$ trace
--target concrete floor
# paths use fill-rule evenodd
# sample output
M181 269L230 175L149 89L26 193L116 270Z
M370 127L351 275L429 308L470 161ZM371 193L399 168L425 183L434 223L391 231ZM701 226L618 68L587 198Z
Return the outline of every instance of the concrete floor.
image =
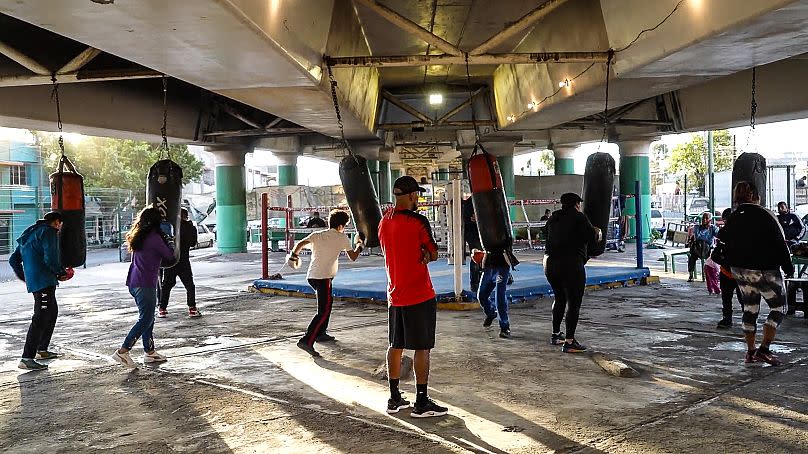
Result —
M45 372L24 373L16 368L30 314L30 297L19 282L0 284L0 452L90 451L137 452L372 452L616 453L699 452L808 452L808 345L808 325L801 313L784 321L775 349L786 364L778 368L744 364L739 312L732 331L715 331L721 299L707 294L703 283L686 283L681 272L675 276L659 272L658 251L648 251L646 261L662 279L662 284L587 293L577 338L599 351L626 362L641 373L638 378L619 378L605 373L588 355L564 355L548 344L551 298L512 307L513 340L503 340L481 326L480 312L439 312L437 342L432 358L431 395L451 408L449 417L413 421L406 413L386 415L387 384L370 374L383 360L387 337L385 307L337 302L329 331L338 338L337 344L317 346L324 358L315 360L294 346L314 312L314 301L246 293L245 288L261 272L255 254L195 261L201 319L185 318L182 289L174 292L168 318L156 320L155 335L158 349L170 358L164 365L129 372L107 360L137 316L123 283L127 264L110 264L81 271L59 290L60 316L54 337L55 348L66 355ZM599 263L627 263L634 258L628 254L607 254ZM408 379L401 387L412 398L415 384ZM379 258L363 258L354 267L378 263Z

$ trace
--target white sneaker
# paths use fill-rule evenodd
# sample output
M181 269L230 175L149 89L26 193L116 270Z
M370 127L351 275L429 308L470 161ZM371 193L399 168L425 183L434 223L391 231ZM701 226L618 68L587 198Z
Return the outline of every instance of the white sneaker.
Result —
M167 361L166 357L160 354L155 351L151 352L153 353L148 354L144 354L143 359L144 363L159 363Z
M133 361L129 353L129 352L124 353L120 353L117 349L111 357L114 361L122 365L133 369L137 368L137 364Z

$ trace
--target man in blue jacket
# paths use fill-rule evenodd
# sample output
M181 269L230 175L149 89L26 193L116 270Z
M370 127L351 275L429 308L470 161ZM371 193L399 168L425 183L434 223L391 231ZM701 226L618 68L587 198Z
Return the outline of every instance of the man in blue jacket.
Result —
M61 264L58 237L58 233L62 226L62 215L57 212L49 212L40 220L26 229L17 241L18 245L8 261L17 276L26 283L27 289L34 297L34 312L27 336L21 360L18 367L23 370L45 370L48 366L35 360L55 359L57 354L47 351L55 325L58 313L55 291L59 280L65 279L67 272Z

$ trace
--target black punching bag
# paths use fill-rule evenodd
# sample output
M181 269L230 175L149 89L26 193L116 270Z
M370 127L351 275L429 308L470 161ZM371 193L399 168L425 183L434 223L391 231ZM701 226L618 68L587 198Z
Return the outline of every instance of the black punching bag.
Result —
M63 224L59 236L61 263L63 267L76 267L84 265L86 257L85 208L85 202L83 178L76 170L71 161L64 154L60 159L58 170L50 175L51 197L51 209L62 214Z
M601 255L605 250L609 219L611 215L615 173L615 160L607 153L598 152L589 156L586 163L583 184L583 211L589 219L593 226L600 228L602 235L602 239L597 245L588 248L588 255L592 257Z
M760 196L760 205L766 207L767 182L766 171L766 161L764 157L756 153L747 153L743 153L735 160L732 173L732 186L731 190L733 195L733 210L738 205L734 199L734 188L738 182L745 181L755 185Z
M361 156L348 155L342 159L339 166L339 174L356 229L365 246L369 248L379 247L378 228L382 218L381 208L378 199L365 158Z
M482 246L487 251L510 251L513 243L513 239L510 215L501 174L496 158L484 150L479 154L473 154L468 163L468 172L469 182L472 194L471 199Z
M169 159L157 161L150 169L147 181L147 191L146 196L147 202L159 211L164 221L171 225L175 242L173 260L162 260L161 267L166 268L174 266L178 262L180 255L181 231L180 227L181 213L182 169L178 164Z

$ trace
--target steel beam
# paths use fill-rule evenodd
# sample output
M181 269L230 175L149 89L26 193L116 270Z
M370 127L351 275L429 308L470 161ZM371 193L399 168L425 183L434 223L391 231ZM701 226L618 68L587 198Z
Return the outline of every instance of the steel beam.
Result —
M484 88L478 88L470 97L460 104L445 114L437 120L437 124L441 124L445 122L465 108L471 105L476 98L487 90Z
M396 97L392 94L385 90L382 90L382 94L383 98L392 104L398 107L418 119L424 122L431 123L433 120L429 117L408 104L407 104Z
M489 54L469 56L468 65L532 64L541 63L557 63L606 62L608 58L608 52L595 51L591 52L557 52ZM327 63L333 67L412 67L436 65L466 65L465 56L443 54L441 55L375 56L331 57L325 57Z
M378 125L378 129L400 129L423 128L429 128L433 129L442 128L471 128L474 126L492 126L497 124L497 122L493 120L477 120L476 122L468 121L446 121L441 124L436 124L432 122L426 122L420 121L408 123L383 123Z
M57 71L57 75L76 72L88 64L93 59L103 52L93 47L88 47L67 63Z
M447 41L430 32L414 22L408 19L389 8L380 4L375 0L355 0L356 2L364 5L394 25L407 32L418 37L427 43L439 49L448 54L459 56L463 55L463 51Z
M568 0L548 0L497 34L493 36L469 52L470 56L482 55L519 33L523 31L535 23L566 2Z
M309 133L313 133L314 132L306 128L298 127L294 127L290 128L253 129L239 130L217 131L202 134L206 137L248 137L265 136L269 137L280 136L297 135Z
M239 112L234 108L226 104L222 104L220 107L229 115L254 128L259 129L266 129L261 127L258 123L248 118L244 115Z
M149 69L136 69L134 70L112 70L90 71L82 71L57 75L58 84L84 82L98 82L139 79L163 77L163 74ZM52 82L50 73L49 75L24 75L0 76L0 87L34 86L37 85L50 85Z
M53 72L38 62L14 48L0 41L0 54L4 55L37 75L49 75Z

